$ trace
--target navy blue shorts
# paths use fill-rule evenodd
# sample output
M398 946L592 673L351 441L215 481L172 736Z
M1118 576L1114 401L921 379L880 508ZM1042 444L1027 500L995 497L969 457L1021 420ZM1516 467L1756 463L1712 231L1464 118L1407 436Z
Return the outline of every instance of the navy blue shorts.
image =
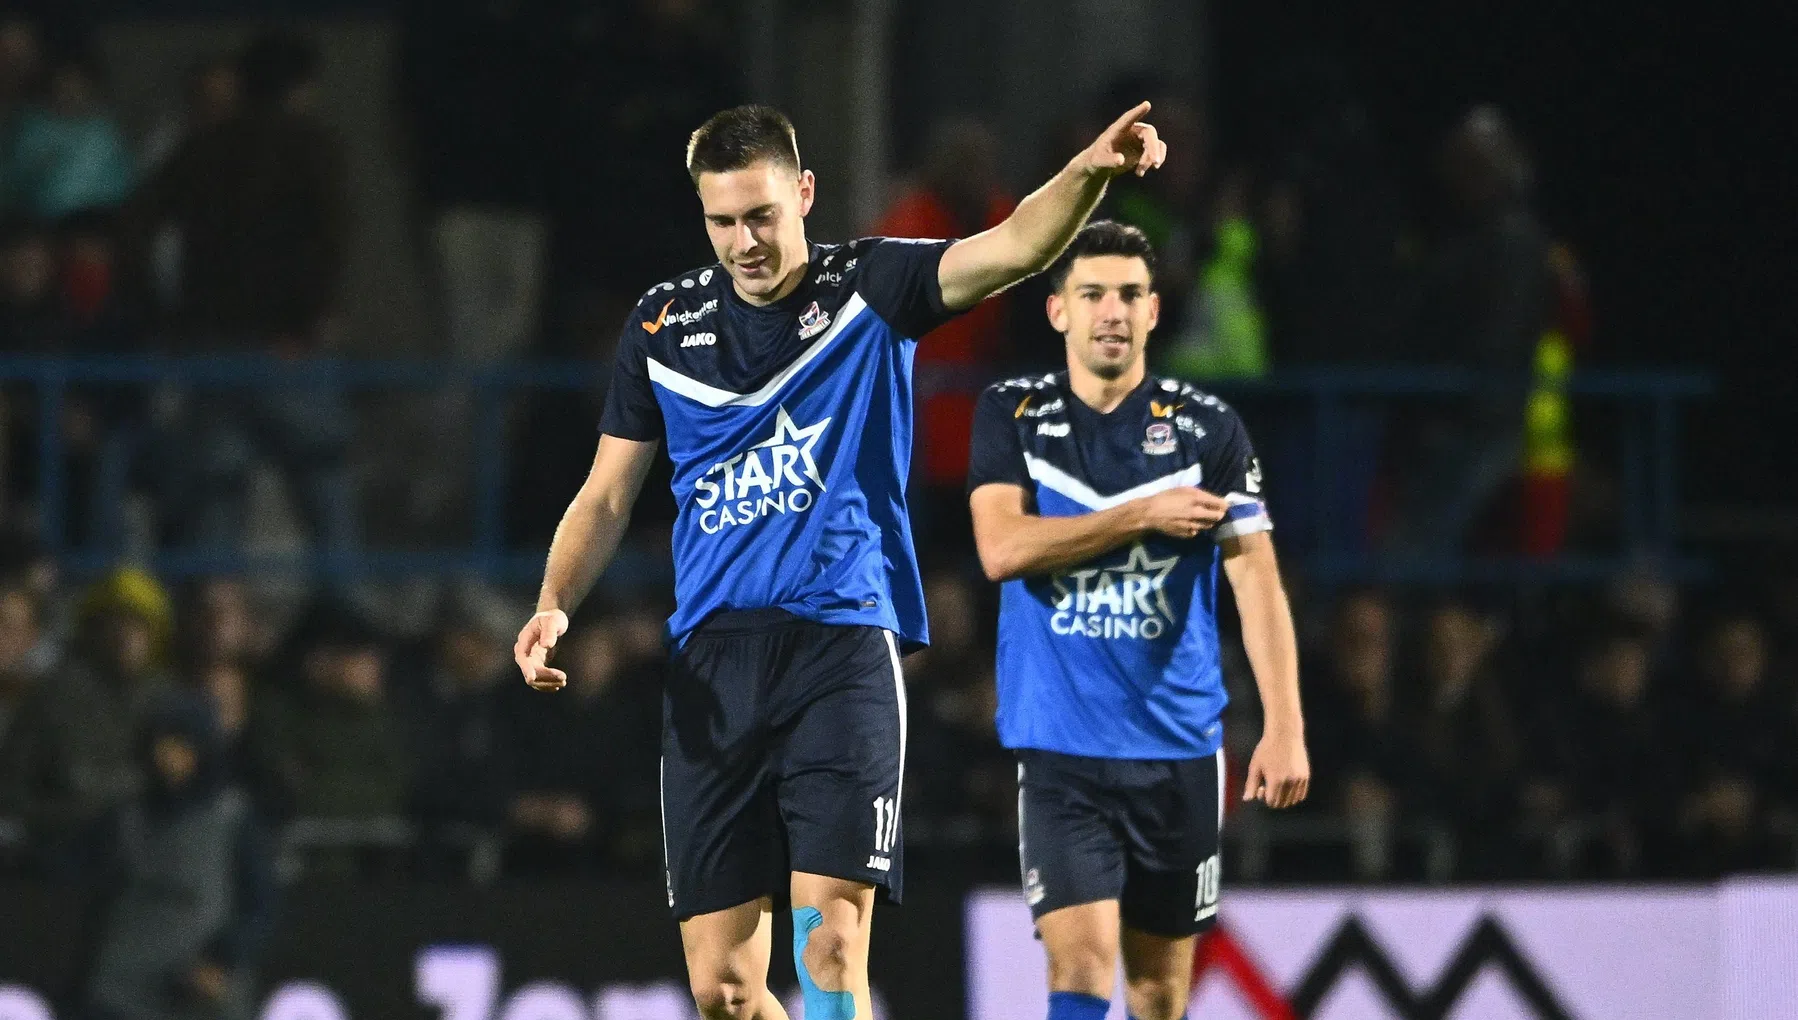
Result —
M901 778L905 745L904 687L894 637L878 627L822 625L778 610L722 612L700 626L673 658L665 698L661 781L666 873L670 906L680 920L769 896L784 901L791 872L805 872L863 882L883 889L887 900L898 903L902 886Z
M1215 923L1221 874L1220 837L1222 795L1221 754L1186 760L1124 760L1074 756L1039 750L1019 750L1020 863L1026 899L1036 919L1059 908L1117 899L1124 926L1150 934L1175 938L1201 933Z

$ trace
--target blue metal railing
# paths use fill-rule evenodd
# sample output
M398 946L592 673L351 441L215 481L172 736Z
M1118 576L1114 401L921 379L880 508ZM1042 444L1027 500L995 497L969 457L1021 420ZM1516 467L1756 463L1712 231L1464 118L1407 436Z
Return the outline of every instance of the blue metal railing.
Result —
M38 496L44 541L72 573L87 573L107 567L119 553L103 543L71 546L68 539L68 455L62 419L71 387L175 387L198 390L460 390L473 394L473 536L467 544L431 549L323 548L304 558L252 556L227 548L163 549L149 565L166 577L245 571L298 572L335 579L375 575L478 573L503 581L533 582L541 569L543 550L505 548L508 451L504 424L507 401L524 390L594 391L604 378L601 365L577 362L476 365L413 361L284 360L245 356L207 357L131 356L36 358L0 356L0 384L31 389L36 403ZM1623 554L1565 556L1549 562L1494 560L1400 564L1363 552L1334 549L1325 541L1306 551L1306 568L1323 580L1590 580L1613 574L1644 553L1676 573L1697 573L1703 564L1676 555L1678 421L1684 403L1712 393L1712 382L1699 374L1650 371L1585 372L1574 379L1569 391L1582 402L1605 401L1623 409L1621 472L1624 488ZM1220 394L1256 408L1268 401L1309 405L1315 492L1330 485L1331 449L1351 405L1371 400L1444 398L1478 393L1493 384L1468 372L1408 367L1300 369L1265 380L1232 382L1214 387ZM920 374L919 389L975 387L989 381L953 371Z

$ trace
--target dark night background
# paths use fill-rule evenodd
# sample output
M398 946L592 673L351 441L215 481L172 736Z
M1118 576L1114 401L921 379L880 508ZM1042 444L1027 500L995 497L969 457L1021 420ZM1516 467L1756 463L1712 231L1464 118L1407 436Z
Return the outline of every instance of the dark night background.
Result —
M1695 503L1791 502L1794 496L1794 383L1798 378L1791 258L1798 245L1798 210L1790 185L1793 148L1791 65L1777 20L1680 4L1557 4L1526 1L1519 3L1212 4L1215 110L1229 132L1252 137L1263 119L1281 117L1303 101L1281 92L1279 69L1309 60L1342 76L1390 130L1395 149L1419 163L1452 116L1472 102L1496 102L1512 114L1537 153L1539 192L1545 221L1575 244L1590 273L1597 319L1596 359L1611 363L1707 366L1720 375L1722 397L1697 411L1686 454Z

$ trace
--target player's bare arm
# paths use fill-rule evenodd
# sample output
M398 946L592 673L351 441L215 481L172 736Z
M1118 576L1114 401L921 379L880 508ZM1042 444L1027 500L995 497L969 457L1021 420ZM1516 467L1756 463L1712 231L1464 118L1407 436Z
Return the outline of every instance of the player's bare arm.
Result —
M523 626L515 645L515 660L528 684L537 690L556 690L566 685L566 673L547 666L548 655L568 626L567 613L575 609L616 552L629 520L629 515L659 448L659 442L640 442L602 434L590 472L557 526L550 548L535 615Z
M1020 202L1011 215L999 225L956 243L944 253L937 273L945 307L955 310L968 309L987 297L1047 268L1063 251L1098 204L1110 179L1125 173L1142 175L1163 164L1168 150L1151 124L1144 122L1151 105L1145 101L1119 118L1059 173Z
M1272 808L1292 807L1306 798L1310 776L1298 682L1298 660L1293 623L1271 536L1266 532L1256 532L1220 541L1224 568L1235 595L1245 648L1263 705L1264 732L1251 758L1243 800L1261 799Z
M1028 493L1020 485L992 483L976 488L969 498L976 545L987 578L994 582L1055 573L1103 555L1153 532L1176 538L1191 538L1217 524L1228 510L1228 502L1200 489L1184 486L1133 500L1102 511L1070 516L1043 517L1031 512Z

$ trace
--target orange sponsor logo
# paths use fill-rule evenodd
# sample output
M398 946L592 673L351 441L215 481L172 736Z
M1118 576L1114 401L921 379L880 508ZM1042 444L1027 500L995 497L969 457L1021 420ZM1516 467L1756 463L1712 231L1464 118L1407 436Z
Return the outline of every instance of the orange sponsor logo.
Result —
M674 302L671 298L663 307L654 322L643 322L642 327L649 334L655 334L664 326L668 311Z

